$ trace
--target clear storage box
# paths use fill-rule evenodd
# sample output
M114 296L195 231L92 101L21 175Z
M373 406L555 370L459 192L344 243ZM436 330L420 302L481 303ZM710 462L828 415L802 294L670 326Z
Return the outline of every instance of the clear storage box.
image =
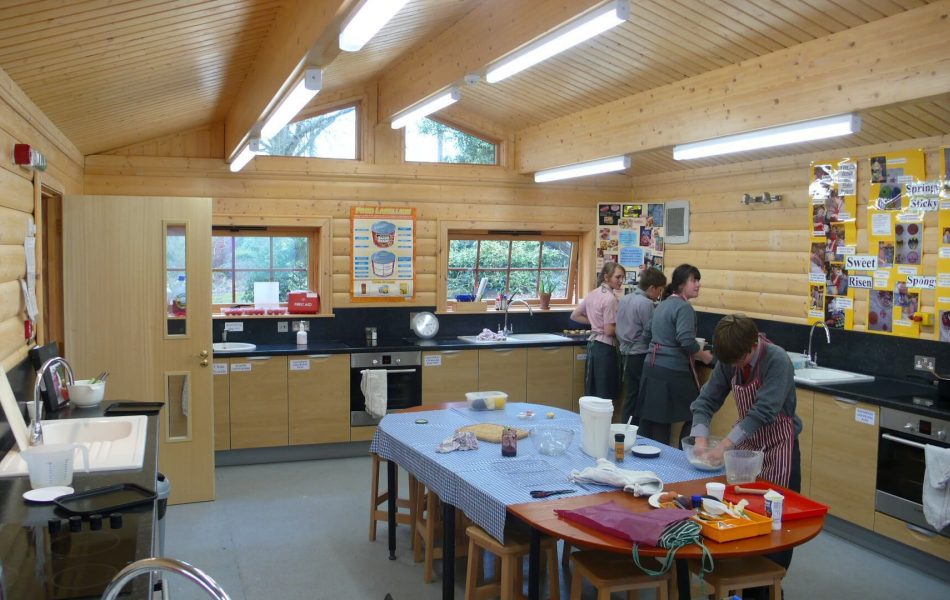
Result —
M507 402L508 395L500 391L480 391L478 392L469 392L465 394L468 408L472 410L502 410Z

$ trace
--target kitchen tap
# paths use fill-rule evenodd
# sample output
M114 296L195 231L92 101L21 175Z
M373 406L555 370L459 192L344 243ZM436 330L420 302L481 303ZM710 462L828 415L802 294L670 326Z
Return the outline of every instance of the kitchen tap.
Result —
M226 343L227 341L228 335L228 331L229 330L226 329L222 330L222 342Z
M509 329L508 320L508 316L510 305L516 302L519 302L523 304L528 308L529 316L533 316L533 311L531 305L527 302L521 299L515 300L513 293L512 299L507 302L505 306L505 317L504 326L501 332L507 335L513 333L513 326Z
M176 573L198 585L211 598L218 600L229 600L229 597L216 581L199 569L185 562L170 558L160 557L152 557L139 560L128 565L115 575L101 596L101 600L115 600L126 584L132 579L141 574L162 571Z
M820 326L820 327L824 328L827 344L830 344L830 330L822 321L816 321L812 326L810 330L807 352L808 367L817 367L817 356L812 354L812 338L815 328Z
M29 446L38 446L43 444L43 434L40 421L41 413L41 409L40 386L46 372L59 365L63 366L66 372L67 380L67 384L71 385L75 382L73 372L71 367L63 357L53 357L42 364L36 374L33 399L34 403L34 416L30 425L30 429ZM47 390L48 393L55 396L55 390Z

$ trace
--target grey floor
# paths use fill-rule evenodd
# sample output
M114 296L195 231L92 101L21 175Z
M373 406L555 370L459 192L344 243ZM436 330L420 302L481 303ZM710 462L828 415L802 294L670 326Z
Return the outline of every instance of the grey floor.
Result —
M424 585L421 565L412 562L407 526L397 528L398 560L389 562L386 547L386 525L380 524L376 543L367 540L371 459L362 457L217 468L217 501L170 507L166 519L166 555L189 562L212 576L234 600L279 599L284 600L379 599L390 593L394 600L425 600L441 598L441 579ZM837 599L950 598L950 585L824 532L819 537L796 550L794 562L784 582L787 599ZM175 578L169 585L172 600L207 598L189 583ZM457 564L457 598L463 598L464 561ZM566 600L569 581L562 577L562 597ZM584 598L594 598L593 589L585 589Z

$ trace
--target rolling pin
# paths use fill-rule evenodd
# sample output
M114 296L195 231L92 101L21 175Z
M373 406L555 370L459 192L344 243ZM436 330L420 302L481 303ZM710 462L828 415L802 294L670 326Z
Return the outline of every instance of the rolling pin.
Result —
M734 487L734 492L738 494L764 495L769 491L764 489L744 488L738 485Z

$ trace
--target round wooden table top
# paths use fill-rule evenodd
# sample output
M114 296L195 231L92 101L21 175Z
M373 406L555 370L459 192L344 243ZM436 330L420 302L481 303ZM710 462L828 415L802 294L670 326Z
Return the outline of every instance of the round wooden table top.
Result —
M585 496L553 498L549 501L509 505L508 512L532 527L550 536L564 540L580 548L603 550L630 555L632 545L630 541L615 537L560 517L554 511L558 509L575 509L611 501L634 512L646 512L654 509L649 506L646 497L636 497L622 490ZM749 538L721 543L704 537L704 543L714 558L727 558L766 554L783 550L805 543L818 535L824 525L824 516L783 522L780 530ZM667 484L663 490L688 496L705 493L705 483L712 481L726 482L723 476ZM703 553L697 545L689 545L677 550L676 559L700 559ZM639 551L642 556L665 556L668 550L656 547L640 546Z

